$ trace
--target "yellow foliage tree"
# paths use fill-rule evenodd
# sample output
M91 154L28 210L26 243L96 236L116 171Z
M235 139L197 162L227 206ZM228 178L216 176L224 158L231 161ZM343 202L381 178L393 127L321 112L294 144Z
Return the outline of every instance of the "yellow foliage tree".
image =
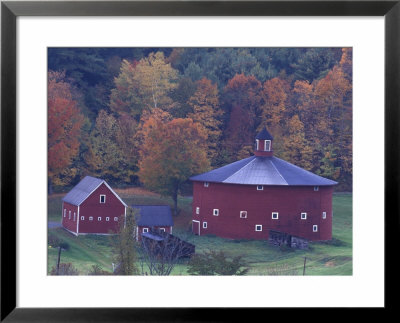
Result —
M207 134L205 132L203 127L189 118L184 119L180 118L165 122L150 117L142 128L151 127L148 131L144 130L145 138L140 150L139 169L138 175L141 181L148 188L166 196L170 196L174 202L174 214L177 214L178 210L177 197L183 183L187 181L190 176L205 171L209 168L209 162L207 158L206 145Z

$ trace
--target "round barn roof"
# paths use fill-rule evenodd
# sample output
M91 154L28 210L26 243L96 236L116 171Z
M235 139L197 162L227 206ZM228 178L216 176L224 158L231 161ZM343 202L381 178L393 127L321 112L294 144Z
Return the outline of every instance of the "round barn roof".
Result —
M254 156L238 161L216 169L190 178L193 181L213 182L231 184L255 185L310 186L328 186L338 184L335 181L321 177L308 171L276 157L267 157Z

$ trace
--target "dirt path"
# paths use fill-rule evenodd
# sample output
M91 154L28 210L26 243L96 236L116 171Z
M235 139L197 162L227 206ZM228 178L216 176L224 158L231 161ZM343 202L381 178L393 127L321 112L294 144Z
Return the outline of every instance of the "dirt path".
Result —
M48 224L48 228L52 229L54 228L58 228L62 226L60 222L49 221Z

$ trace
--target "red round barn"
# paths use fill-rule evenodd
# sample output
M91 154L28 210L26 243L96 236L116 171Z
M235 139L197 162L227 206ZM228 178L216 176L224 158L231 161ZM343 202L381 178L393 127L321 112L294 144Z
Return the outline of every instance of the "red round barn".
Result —
M254 156L241 160L211 171L192 177L193 189L192 232L198 235L211 234L226 238L237 239L251 239L268 240L270 230L281 232L310 240L330 240L332 236L332 199L333 187L337 182L321 177L285 161L273 156L273 138L265 127L256 137Z

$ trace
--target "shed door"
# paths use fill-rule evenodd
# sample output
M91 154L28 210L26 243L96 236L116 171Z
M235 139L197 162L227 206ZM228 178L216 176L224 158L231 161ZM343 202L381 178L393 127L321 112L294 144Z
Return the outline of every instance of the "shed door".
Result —
M192 232L197 235L200 235L200 221L192 220Z

